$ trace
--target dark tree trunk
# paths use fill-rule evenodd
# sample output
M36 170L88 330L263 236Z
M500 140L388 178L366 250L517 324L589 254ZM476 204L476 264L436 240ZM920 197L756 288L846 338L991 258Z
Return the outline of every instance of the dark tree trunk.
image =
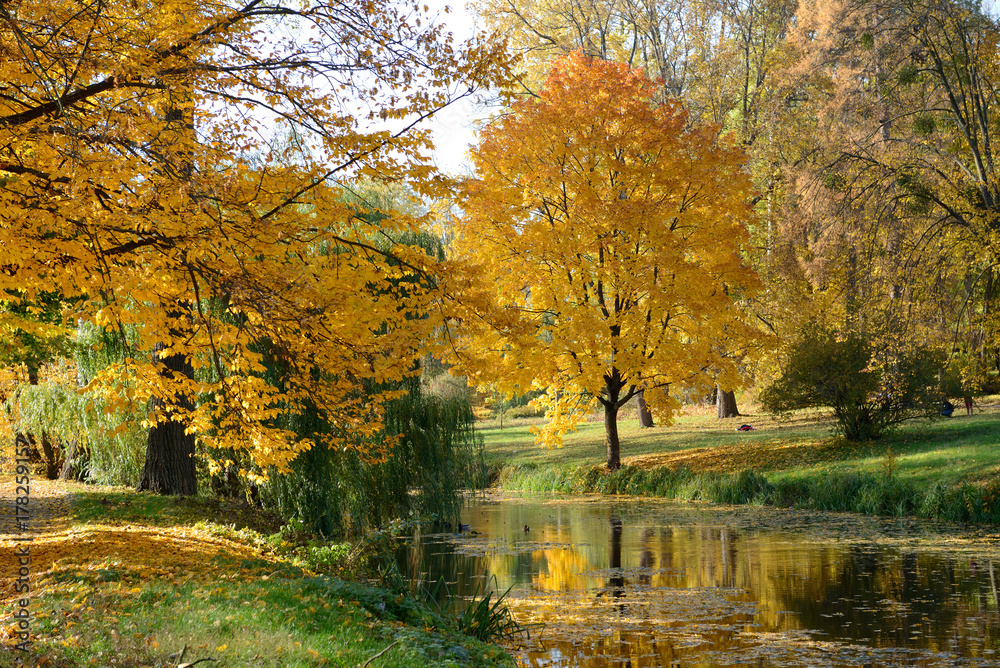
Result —
M741 416L737 407L734 391L725 391L718 387L716 395L717 418L721 419Z
M606 436L605 441L607 452L607 460L606 465L608 470L616 470L621 467L620 452L620 442L617 425L617 402L609 402L604 405L605 411L605 424Z
M59 479L64 480L74 480L82 482L86 480L87 476L87 465L89 458L89 454L84 448L80 448L76 440L68 442L65 447L63 464L59 474Z
M648 428L654 426L653 418L644 399L644 391L640 389L636 397L636 405L639 423L640 428Z
M49 481L58 479L62 465L61 450L58 445L54 446L51 441L47 433L43 431L41 437L41 446L46 466L46 477Z
M617 413L621 405L620 401L623 384L620 373L617 369L613 368L606 379L605 397L600 399L605 411L605 428L606 436L605 441L607 452L607 469L611 471L616 470L621 467L620 452L620 442L617 423ZM626 401L631 399L631 395L626 397Z
M157 424L150 428L148 435L146 457L142 474L137 487L139 491L147 490L158 494L181 495L192 495L196 493L195 453L195 435L184 433L188 421L172 419ZM182 353L159 358L165 368L163 373L169 377L193 378L194 372L189 359ZM192 398L178 394L173 400L173 406L187 412L193 409ZM154 397L151 403L151 410L155 411L169 407L160 399ZM162 344L156 344L153 353L154 359L159 357L159 353L166 347Z
M150 491L158 494L181 495L196 494L195 443L194 435L185 433L190 420L185 417L193 408L193 397L177 393L171 398L161 399L154 397L151 401L151 411L166 409L167 420L153 425L148 432L146 458L137 489ZM190 141L190 146L181 145L175 154L177 165L176 179L189 182L193 176L195 167L192 150L195 140L193 114L193 84L188 80L179 91L180 104L168 109L165 117L171 130L181 142ZM152 354L154 363L158 360L164 365L160 372L165 378L194 379L194 369L187 355L175 354L161 357L160 353L167 345L159 342L154 347ZM168 320L173 323L168 333L171 341L183 340L185 333L183 324L189 321L190 303L181 301L170 305L164 305ZM173 408L180 409L182 416L172 415Z

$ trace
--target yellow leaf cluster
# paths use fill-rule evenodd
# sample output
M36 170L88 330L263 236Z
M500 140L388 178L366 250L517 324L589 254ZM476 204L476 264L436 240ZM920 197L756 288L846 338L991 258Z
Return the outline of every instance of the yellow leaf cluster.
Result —
M447 184L433 175L427 159L428 136L411 126L461 95L505 81L510 62L499 42L482 39L458 47L441 27L420 21L419 12L366 0L245 2L171 0L143 10L124 0L85 4L69 0L41 0L0 6L0 291L29 303L46 293L62 296L66 326L88 321L120 339L131 357L105 370L89 387L105 391L111 408L157 396L167 407L149 413L149 423L179 419L207 445L249 451L260 465L284 467L297 453L315 445L275 426L277 416L314 403L334 427L326 445L346 446L380 429L383 394L365 395L363 388L384 386L413 372L413 362L434 331L437 259L399 239L428 225L417 215L365 216L345 200L342 184L366 178L381 182L410 181L421 194L440 192ZM168 373L161 361L168 355L184 355L195 369L194 377ZM29 320L2 313L0 327L31 327ZM181 408L183 396L194 398L194 409Z
M744 350L756 335L743 319L738 301L758 288L757 278L744 262L740 250L746 242L752 192L742 151L719 140L716 127L692 125L679 102L655 103L657 85L638 71L576 53L558 62L539 97L522 101L487 127L472 155L479 176L467 183L462 217L455 221L454 262L486 288L477 296L471 282L467 302L481 304L463 320L470 334L460 351L461 368L479 383L494 383L506 392L533 386L548 389L550 425L538 434L550 446L578 418L569 415L592 409L594 401L617 408L641 388L651 409L667 420L676 406L670 390L713 384L719 376L734 377L733 352Z

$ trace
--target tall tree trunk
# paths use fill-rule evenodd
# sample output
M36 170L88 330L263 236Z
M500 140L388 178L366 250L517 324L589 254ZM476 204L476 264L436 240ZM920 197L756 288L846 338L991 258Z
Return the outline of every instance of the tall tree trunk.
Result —
M608 470L613 471L621 467L620 452L620 442L617 424L617 414L618 410L616 402L609 402L604 404L605 412L605 426L606 436L605 441L607 452L607 460L606 465Z
M741 416L737 407L734 391L728 391L717 388L716 396L717 418L721 419Z
M639 390L636 396L636 405L639 423L640 428L649 428L654 426L653 418L644 398L644 390Z
M165 408L170 419L153 425L148 432L146 457L142 474L137 488L159 494L192 495L196 493L195 450L195 436L186 432L190 420L186 418L178 420L171 409L175 408L185 415L193 409L193 398L184 394L176 394L166 401L155 396L151 401L151 410L156 411ZM178 94L178 105L167 110L165 117L168 127L176 136L180 146L176 153L176 173L172 175L179 181L190 181L194 174L193 148L196 141L193 118L193 86L189 82ZM163 364L160 373L168 379L194 379L194 370L189 357L183 354L159 355L169 344L157 343L152 352L154 363L158 360ZM169 341L183 340L191 304L179 301L171 305L163 307L170 322Z
M159 494L182 495L192 495L196 493L195 454L195 435L185 433L189 421L172 419L152 426L148 433L146 456L143 470L137 489L150 491ZM165 365L162 373L168 377L194 378L193 366L185 354L174 354L160 358L159 353L167 347L163 344L156 344L152 355ZM194 409L191 397L184 395L175 395L171 405L185 412ZM161 399L154 397L151 402L151 411L172 407Z

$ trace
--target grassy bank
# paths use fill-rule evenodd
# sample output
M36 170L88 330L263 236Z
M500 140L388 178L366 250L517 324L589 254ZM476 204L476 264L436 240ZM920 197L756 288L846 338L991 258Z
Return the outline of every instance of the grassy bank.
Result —
M469 621L413 598L399 581L396 587L367 585L357 572L348 572L353 545L321 544L278 532L263 517L213 499L174 499L116 489L61 485L61 493L73 494L72 516L51 524L30 543L32 596L30 600L32 647L27 657L14 650L14 629L8 624L2 641L8 658L25 658L25 665L69 667L86 666L173 666L200 661L217 666L369 666L376 667L471 666L514 666L512 659L502 650L463 633ZM45 507L45 495L57 484L32 481L33 504L41 512ZM15 608L11 583L5 583L5 606ZM13 554L13 542L8 541L3 554Z
M529 421L520 421L501 430L496 424L480 424L497 485L508 490L645 495L726 503L752 503L886 515L914 515L941 519L1000 523L1000 415L995 403L979 408L974 415L905 424L893 437L877 442L847 443L831 436L832 421L828 412L802 412L786 422L756 414L720 421L708 410L692 410L671 426L641 429L627 417L621 421L623 467L614 473L604 470L603 423L588 423L566 437L564 448L550 450L534 445ZM754 426L754 431L738 432L735 428L744 422Z

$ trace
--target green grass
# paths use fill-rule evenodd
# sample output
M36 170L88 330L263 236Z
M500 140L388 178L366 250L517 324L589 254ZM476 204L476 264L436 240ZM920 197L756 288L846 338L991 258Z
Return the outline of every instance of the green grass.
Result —
M278 516L264 513L240 500L225 499L212 495L204 494L188 497L164 496L147 493L139 493L124 487L80 487L74 493L73 517L76 523L83 525L91 523L125 524L138 521L147 526L193 526L200 522L214 522L224 518L226 523L240 529L249 528L262 533L274 533L284 524Z
M36 632L45 639L39 647L51 666L167 665L172 655L187 646L186 662L213 657L222 665L286 666L359 665L391 645L396 645L379 660L378 666L475 665L512 665L500 649L441 627L440 621L412 600L378 588L322 576L270 575L260 571L256 578L213 581L198 579L181 582L162 578L143 582L122 565L101 570L95 579L90 569L61 569L50 576L62 586L40 599L48 615L36 617ZM90 623L92 611L101 611L100 623ZM131 593L131 584L142 585L140 594Z
M565 438L565 447L551 450L535 445L525 420L499 430L494 423L482 425L487 459L491 464L498 486L511 490L620 493L727 502L758 503L895 515L920 515L949 519L1000 522L1000 416L992 404L972 416L908 423L890 437L877 442L851 443L832 437L832 418L822 410L800 413L784 423L758 414L720 421L708 413L681 416L675 425L641 430L631 418L620 420L622 470L610 473L604 470L603 423L586 423ZM737 432L734 428L743 423L755 425L755 432Z
M519 631L496 594L483 595L466 610L455 605L441 608L409 593L409 583L384 579L377 586L370 583L377 576L349 558L359 545L327 543L285 531L267 534L275 521L244 505L205 497L186 498L162 497L120 488L89 488L75 485L72 534L40 535L31 546L39 567L33 573L36 597L31 600L33 646L24 664L71 668L90 666L169 666L211 658L202 665L283 667L360 666L381 653L371 666L409 668L433 666L513 667L512 657L488 640Z

